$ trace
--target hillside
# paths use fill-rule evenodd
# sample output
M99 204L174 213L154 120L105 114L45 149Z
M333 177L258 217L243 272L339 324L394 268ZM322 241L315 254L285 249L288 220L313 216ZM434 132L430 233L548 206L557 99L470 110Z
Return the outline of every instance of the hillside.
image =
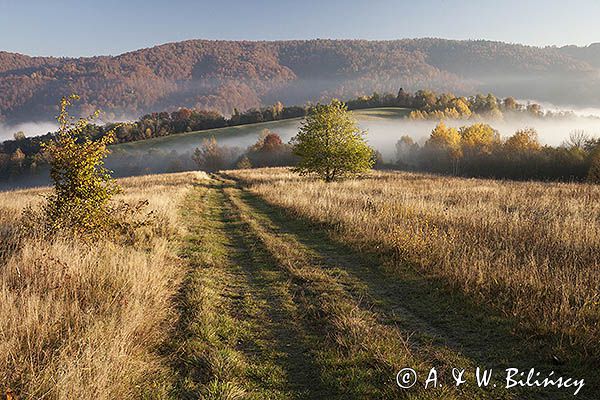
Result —
M146 112L177 108L182 106L213 109L226 113L272 103L279 100L287 104L299 104L335 96L348 98L374 91L395 91L400 87L410 90L426 88L463 94L489 90L499 95L532 98L562 104L600 105L600 79L597 47L542 48L488 41L457 41L437 39L409 39L390 41L339 40L285 41L267 42L193 40L167 44L114 56L83 58L32 57L0 51L0 121L16 122L48 119L55 114L54 106L58 97L73 92L80 94L83 100L82 113L98 107L108 112L109 118L138 116Z

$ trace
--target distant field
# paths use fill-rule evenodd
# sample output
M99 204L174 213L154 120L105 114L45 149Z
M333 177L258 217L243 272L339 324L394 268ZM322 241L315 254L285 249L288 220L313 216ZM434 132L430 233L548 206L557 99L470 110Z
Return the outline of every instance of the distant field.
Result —
M205 138L209 138L213 136L223 144L244 146L253 142L263 129L268 129L275 132L287 141L295 134L302 118L290 119L214 129L177 134L140 141L116 145L111 148L116 151L122 150L129 151L147 151L152 149L171 150L192 149L200 145ZM359 122L396 119L404 118L411 110L404 108L391 107L389 108L378 108L353 111Z

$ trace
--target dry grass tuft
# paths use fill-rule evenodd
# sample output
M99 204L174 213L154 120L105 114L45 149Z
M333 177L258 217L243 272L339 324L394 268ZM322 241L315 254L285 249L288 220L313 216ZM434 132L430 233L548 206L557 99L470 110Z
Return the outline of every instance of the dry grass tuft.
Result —
M39 206L44 189L29 190L0 193L0 333L0 381L20 399L34 398L56 399L91 398L98 399L159 397L166 387L161 387L165 369L164 361L156 353L157 347L165 340L166 324L172 325L175 315L172 311L171 299L177 289L181 273L175 250L174 241L183 228L178 219L177 206L194 179L205 179L202 174L185 173L124 179L120 182L126 191L118 198L128 202L146 201L155 218L151 224L140 228L131 242L100 240L91 245L66 237L57 237L50 241L39 240L34 234L22 233L20 215L26 205ZM152 379L153 393L140 393Z

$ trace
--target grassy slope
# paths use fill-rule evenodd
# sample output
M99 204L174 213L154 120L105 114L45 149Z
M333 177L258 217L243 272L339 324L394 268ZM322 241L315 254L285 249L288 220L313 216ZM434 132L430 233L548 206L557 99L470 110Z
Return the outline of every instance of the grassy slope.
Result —
M177 240L182 231L177 209L180 201L194 180L207 177L199 172L138 177L120 180L125 192L117 198L133 205L141 201L149 202L144 212L153 212L150 225L136 229L133 236L116 240L97 240L91 245L64 235L50 240L22 230L23 221L32 222L21 214L27 204L37 209L47 188L0 193L0 391L11 390L17 399L158 399L166 395L170 386L169 369L159 350L171 330L177 315L172 308L172 297L176 292L183 272L177 257Z
M191 148L198 145L205 138L213 136L221 138L234 138L238 136L252 134L258 135L262 129L269 129L275 131L286 128L294 128L302 118L294 118L285 120L265 122L238 126L221 128L177 134L134 142L120 144L112 147L115 150L143 150L180 147ZM381 118L388 119L401 118L408 114L409 109L392 107L388 108L378 108L354 111L355 116L360 120Z
M598 383L575 357L562 366L552 365L553 343L542 334L525 330L512 318L456 289L450 289L444 279L417 270L407 263L390 265L389 254L380 249L370 249L340 234L339 226L325 224L272 199L260 190L223 176L198 180L194 173L125 179L127 202L150 198L151 206L166 215L155 234L129 247L100 242L92 249L64 243L29 243L19 249L5 245L13 242L10 231L0 230L0 279L3 283L1 333L4 337L2 380L21 398L73 398L274 399L439 399L553 399L572 398L572 391L476 389L473 385L452 389L451 371L454 366L471 370L477 366L495 369L500 376L504 367L537 368L586 379L586 386L577 398L594 398ZM0 228L11 227L18 223L18 210L11 200L16 194L33 201L39 189L0 196ZM420 384L407 391L399 390L394 381L397 370L410 366L420 371ZM268 186L292 193L297 176L287 183L273 182L283 170L246 171L272 183ZM423 390L423 377L435 365L445 387ZM379 209L375 190L370 196L353 187L365 202L354 215ZM174 261L173 246L177 242L185 271ZM81 304L100 308L88 317ZM169 299L174 298L178 319L174 319ZM161 355L156 350L172 332ZM174 238L173 231L182 232L184 222L186 235ZM317 191L321 199L328 194L322 188ZM173 211L180 205L181 219ZM28 317L34 311L41 320ZM418 187L441 188L420 183ZM361 180L343 184L361 185ZM303 189L303 196L315 194ZM293 206L303 203L296 197ZM386 204L393 200L387 192ZM460 180L461 187L471 181Z
M455 398L483 399L514 398L570 398L568 391L477 389L471 385L458 390L450 387L425 390L417 386L408 391L399 390L394 383L395 372L409 365L424 375L433 365L439 370L444 384L451 386L451 368L493 367L497 372L507 367L554 369L559 373L581 377L581 371L551 365L544 340L525 340L515 322L447 287L443 282L421 275L409 267L391 272L385 268L385 257L357 251L338 241L326 227L315 225L270 204L233 181L218 179L197 187L189 199L186 214L193 231L186 247L193 261L189 273L188 295L181 309L196 322L188 323L180 357L182 393L209 398L410 398L414 399ZM586 398L586 390L577 397ZM192 298L202 299L194 305ZM504 384L499 375L497 383Z
M507 367L530 368L586 379L587 387L598 386L598 377L593 372L598 360L569 341L568 335L550 331L531 316L526 324L522 316L534 309L553 308L528 285L520 285L529 291L514 314L505 312L498 304L485 298L473 282L465 292L456 284L450 289L452 278L444 274L445 265L441 260L428 271L417 263L430 246L444 246L444 237L432 231L439 222L434 219L438 209L452 229L466 228L477 231L473 237L461 232L466 248L479 248L483 252L489 244L498 244L498 235L504 239L501 243L505 248L520 231L513 226L508 232L501 231L502 221L513 223L523 220L521 226L530 227L528 212L545 217L561 207L551 226L535 225L537 234L515 241L528 244L524 249L550 248L544 254L563 259L562 248L572 241L582 241L576 252L593 265L593 246L589 237L569 238L566 233L570 230L581 231L580 224L587 226L592 222L585 219L587 201L592 207L595 188L580 185L512 184L444 178L414 174L375 174L371 179L350 181L329 185L307 179L301 179L282 170L267 170L235 171L231 173L242 181L249 200L277 221L279 230L291 232L321 254L326 264L340 262L346 272L353 273L390 312L399 314L400 325L415 333L413 338L449 347L476 365L492 367L500 371ZM527 272L534 278L539 274L530 254L528 264L519 264L516 260L506 265L509 275L524 279ZM522 210L520 220L498 216L493 226L502 232L493 234L490 242L485 241L485 226L493 219L484 212L489 209L493 215L516 210ZM418 241L418 246L401 247L409 250L408 259L390 250L381 235L388 235L398 232L395 236L399 247L403 240ZM545 279L544 294L574 266L567 264ZM449 259L458 262L467 273L484 262L469 252L466 260ZM405 239L401 231L415 221L425 225ZM495 293L495 300L509 298L513 288L505 287ZM584 328L593 325L594 319L578 321L582 327L577 330L593 336L593 332ZM500 199L500 213L495 206L494 189L512 200ZM496 278L489 271L482 275L495 284L502 278L499 270ZM568 398L571 394L566 391L559 393L545 390L553 398ZM392 212L396 203L402 203L408 212ZM462 242L452 241L449 245L460 252ZM536 398L536 392L525 391L522 398ZM562 280L563 290L575 293L566 281ZM578 397L591 396L593 389L585 389ZM581 290L582 294L593 298L598 292ZM564 201L559 205L552 199L557 193ZM597 344L590 343L589 351L597 351ZM512 250L515 257L520 255L520 247ZM355 248L362 248L362 256L353 252ZM340 261L340 254L349 254L345 261ZM421 244L423 231L429 240ZM478 240L479 244L467 243L471 238ZM480 216L483 226L476 225ZM468 215L461 214L464 205ZM496 254L494 260L504 263ZM362 261L362 269L355 267Z

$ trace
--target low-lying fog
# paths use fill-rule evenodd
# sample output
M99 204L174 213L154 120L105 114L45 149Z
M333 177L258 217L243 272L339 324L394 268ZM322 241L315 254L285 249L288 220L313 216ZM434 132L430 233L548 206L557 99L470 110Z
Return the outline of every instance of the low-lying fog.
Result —
M540 142L547 145L557 146L567 140L573 131L582 131L591 136L596 137L600 136L600 119L592 118L576 117L564 119L543 119L527 117L526 118L495 120L481 120L499 131L503 138L513 135L517 130L525 128L535 128L538 133ZM369 143L380 151L386 160L394 159L395 155L395 143L403 135L411 136L416 142L423 144L439 121L416 121L404 120L388 121L380 119L376 120L359 121L362 128L368 130L367 136ZM445 121L448 126L457 127L474 123L474 121L451 121Z
M47 122L29 122L13 125L8 125L0 123L0 142L6 140L10 140L14 138L15 133L22 131L28 137L43 135L56 130L58 126L55 121L49 121Z
M514 134L516 130L532 127L536 129L543 144L558 146L568 139L570 134L575 131L583 131L587 134L595 137L600 136L600 118L574 117L559 119L544 119L529 117L523 117L500 120L462 121L446 121L447 125L457 127L478 122L488 123L500 132L502 137L507 137ZM367 140L375 148L380 151L386 161L395 161L395 143L404 135L410 136L417 142L422 144L429 136L438 121L434 120L420 121L414 121L406 119L366 116L356 113L360 127L368 131ZM222 145L245 148L256 142L262 130L266 128L280 135L283 141L288 142L298 131L300 120L284 121L249 127L244 127L234 134L220 135L215 135L217 142ZM162 138L159 143L151 146L158 149L181 152L188 152L199 146L205 138L210 137L203 135L186 135L185 139L176 137Z
M498 130L503 137L511 136L516 130L531 127L536 129L543 144L556 146L562 144L573 131L582 131L591 136L596 137L600 136L600 109L588 108L572 108L560 107L547 103L541 103L545 111L559 111L569 109L573 110L574 116L569 118L536 118L524 116L492 120L481 120ZM401 136L408 135L421 144L425 141L437 123L437 120L414 121L398 117L389 117L366 114L355 111L360 127L368 131L367 139L370 144L381 152L386 161L395 161L395 145ZM298 131L300 120L286 120L251 126L242 126L234 128L225 128L223 132L215 132L217 141L222 145L245 148L256 142L262 130L267 128L281 136L284 142L288 142ZM170 151L174 150L179 153L189 153L210 135L193 134L191 135L178 135L162 138L155 142L151 140L146 143L125 145L129 151L138 150L144 153L150 148ZM44 134L57 128L55 122L31 122L10 126L0 124L0 140L13 139L15 132L22 131L29 137ZM447 125L455 127L475 123L475 121L451 121L446 121Z

